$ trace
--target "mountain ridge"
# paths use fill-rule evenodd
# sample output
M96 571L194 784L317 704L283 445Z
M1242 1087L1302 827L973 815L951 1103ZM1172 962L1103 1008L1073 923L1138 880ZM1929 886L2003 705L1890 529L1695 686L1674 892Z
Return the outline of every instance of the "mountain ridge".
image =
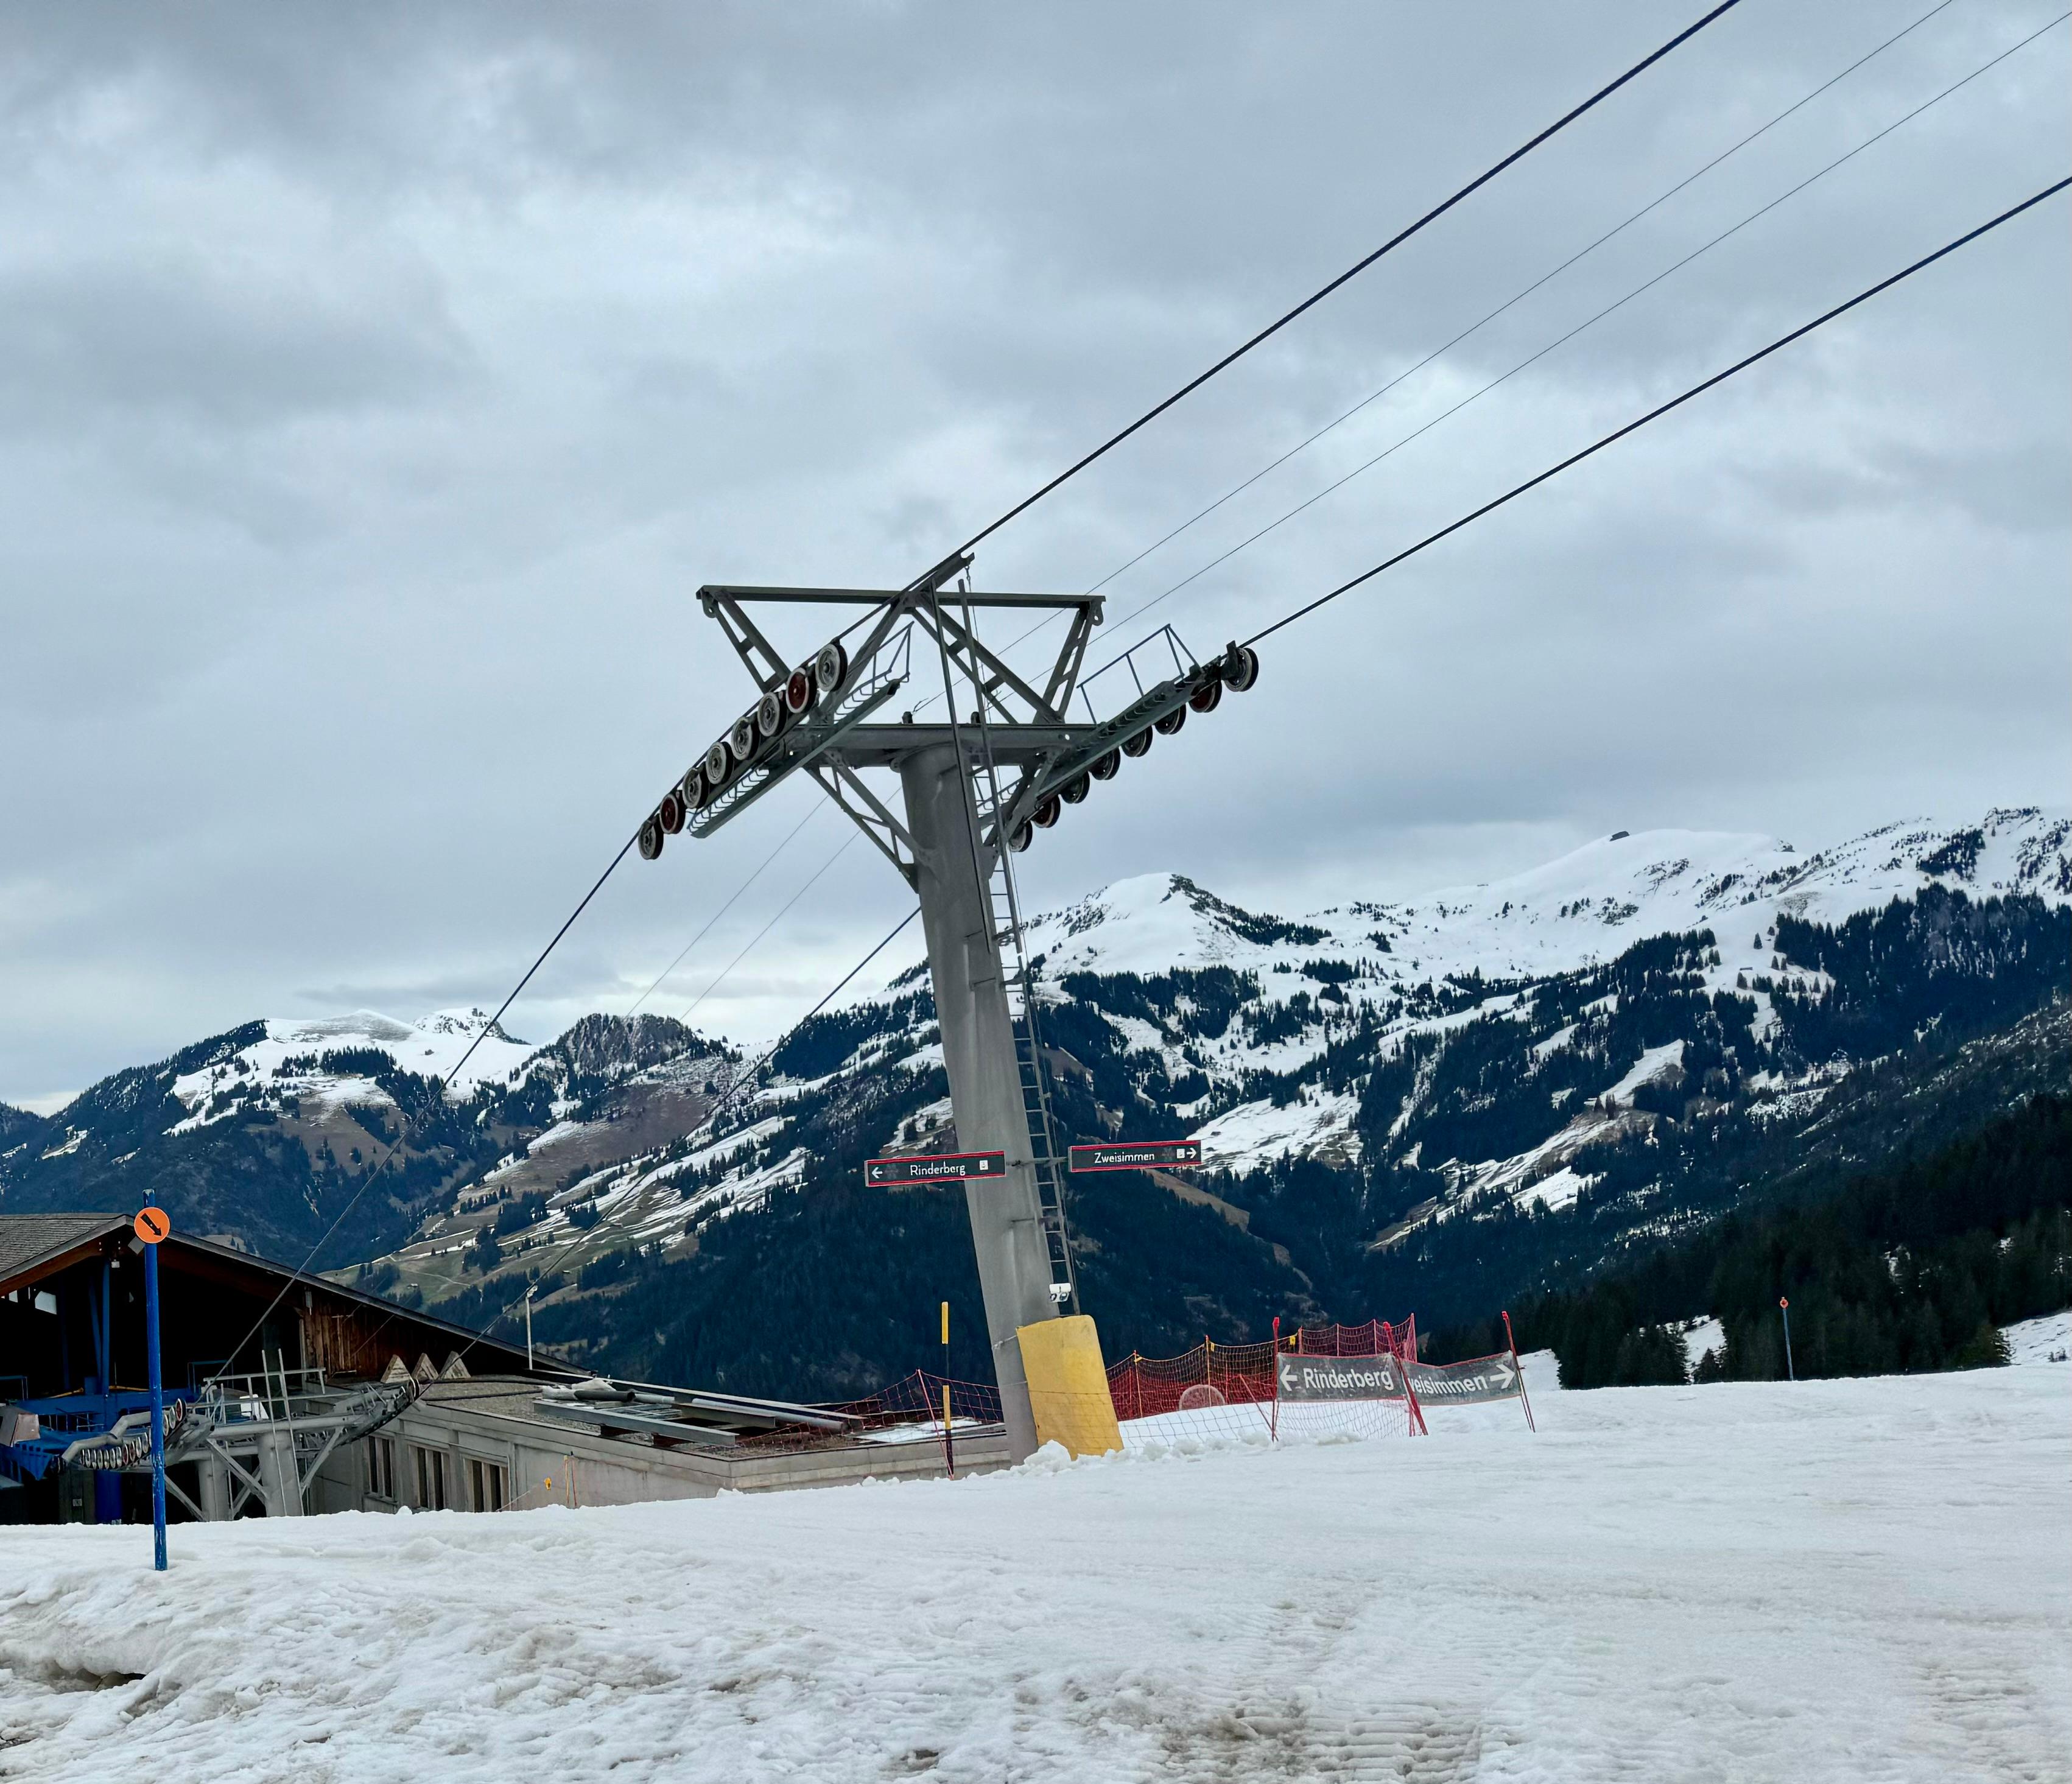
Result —
M1202 1281L1175 1284L1164 1319L1255 1321L1276 1297L1342 1313L1421 1260L1429 1280L1479 1280L1453 1254L1490 1220L1553 1220L1539 1252L1549 1264L1580 1234L1604 1252L1654 1217L1605 1214L1607 1200L1640 1198L1633 1160L1674 1155L1679 1175L1649 1191L1667 1211L1713 1205L1733 1159L1770 1159L1761 1136L1805 1133L1875 1058L1961 1046L2031 1017L2046 999L2072 899L2072 818L2037 808L1998 808L1975 823L1897 822L1806 853L1767 837L1668 830L1603 838L1517 876L1397 900L1344 902L1293 919L1245 909L1177 874L1125 879L1030 923L1047 1059L1065 1137L1201 1136L1211 1167L1183 1203L1152 1180L1109 1180L1096 1202L1074 1191L1090 1282L1134 1255L1149 1269L1184 1225ZM924 968L910 967L795 1029L754 1085L737 1087L739 1050L662 1018L586 1016L543 1046L488 1033L459 1084L443 1081L488 1020L482 1010L257 1021L101 1082L52 1116L7 1116L0 1132L0 1209L131 1205L148 1182L186 1225L296 1259L362 1187L361 1174L409 1121L395 1169L356 1209L323 1264L423 1299L493 1313L547 1267L536 1308L549 1328L595 1323L607 1350L630 1271L695 1262L730 1221L800 1197L843 1194L865 1155L955 1143ZM1905 1131L1896 1106L1869 1124Z

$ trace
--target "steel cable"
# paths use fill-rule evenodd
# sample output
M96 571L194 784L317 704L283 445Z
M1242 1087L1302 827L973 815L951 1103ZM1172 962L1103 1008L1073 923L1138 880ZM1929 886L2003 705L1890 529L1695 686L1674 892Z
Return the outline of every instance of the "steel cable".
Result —
M2030 210L2072 184L2072 175L2057 182L1667 401L1428 536L1279 619L1243 641L1252 646L1377 577L1714 388Z
M967 552L1024 512L1433 222L1730 10L1740 0L1725 0L1356 262L969 537L944 561L909 587L919 589Z

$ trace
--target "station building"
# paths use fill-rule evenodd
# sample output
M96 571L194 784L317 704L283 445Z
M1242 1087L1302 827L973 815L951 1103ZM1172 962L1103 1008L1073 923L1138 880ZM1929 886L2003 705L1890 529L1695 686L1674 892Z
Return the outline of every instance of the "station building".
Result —
M940 1428L892 1416L588 1376L554 1356L487 1336L360 1289L177 1231L159 1244L161 1371L165 1394L169 1515L176 1521L399 1509L492 1513L553 1502L582 1507L944 1473ZM150 1466L142 1248L125 1214L0 1215L0 1522L149 1521ZM954 1460L959 1473L1002 1465L1005 1433L982 1425L956 1433Z

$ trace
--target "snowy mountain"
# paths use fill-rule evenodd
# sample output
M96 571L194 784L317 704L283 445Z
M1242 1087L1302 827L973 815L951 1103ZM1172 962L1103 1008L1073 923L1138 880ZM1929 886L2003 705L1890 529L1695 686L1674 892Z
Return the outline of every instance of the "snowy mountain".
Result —
M1084 1280L1144 1311L1153 1279L1175 1277L1163 1325L1243 1326L1303 1303L1342 1311L1393 1282L1480 1289L1462 1257L1483 1252L1530 1271L1558 1253L1585 1260L1726 1204L1743 1186L1852 1147L1867 1157L1917 1130L1920 1109L1978 1113L2004 1105L2065 1048L2049 1010L2065 987L2072 917L2072 823L2062 814L2000 810L1974 825L1903 822L1811 853L1767 838L1668 832L1610 838L1515 878L1398 902L1351 902L1292 919L1243 910L1180 876L1125 881L1030 923L1044 1038L1064 1138L1200 1136L1211 1166L1202 1180L1109 1178L1075 1197ZM470 1264L512 1279L545 1267L553 1279L535 1305L541 1328L579 1347L616 1318L681 1325L677 1291L631 1293L646 1271L757 1251L760 1272L804 1267L746 1212L850 1193L865 1156L956 1145L923 968L795 1030L756 1085L697 1129L609 1163L523 1210L499 1211L499 1252L480 1246L487 1206L457 1206L382 1264L433 1295ZM1916 1113L1888 1103L1890 1075L1864 1089L1870 1061L1910 1061ZM457 1310L487 1316L509 1298L493 1281ZM1178 1221L1199 1257L1196 1281L1174 1270ZM1536 1239L1487 1227L1559 1219ZM693 1345L677 1371L726 1367ZM828 1255L877 1240L866 1220Z
M2062 1001L2072 964L2072 819L2028 808L1964 823L1900 822L1815 851L1762 837L1665 831L1612 837L1509 880L1285 917L1246 910L1174 874L1126 880L1031 923L1043 1037L1063 1138L1201 1137L1211 1169L1197 1180L1116 1175L1073 1196L1083 1289L1149 1348L1160 1334L1250 1330L1277 1312L1441 1313L1671 1231L1815 1166L1877 1157L2017 1102L2072 1053ZM535 1315L543 1338L686 1380L743 1366L704 1334L778 1280L845 1357L820 1386L867 1380L899 1338L860 1339L843 1322L913 1272L915 1305L940 1297L929 1283L970 1268L958 1198L859 1191L865 1156L956 1144L923 968L802 1023L748 1083L738 1052L660 1019L589 1017L544 1048L491 1030L483 1012L255 1022L97 1085L48 1120L10 1112L0 1147L0 1209L130 1205L148 1181L188 1227L299 1257L408 1121L397 1161L320 1261L471 1318L494 1317L539 1276Z
M327 1018L259 1020L193 1045L162 1062L113 1074L47 1120L10 1110L0 1132L0 1211L131 1207L150 1190L191 1230L298 1259L360 1190L362 1178L400 1134L404 1137L375 1194L358 1197L337 1241L344 1258L386 1248L421 1219L426 1200L443 1208L456 1188L533 1153L567 1170L583 1152L582 1130L628 1118L634 1145L695 1124L711 1104L705 1086L733 1069L726 1049L668 1019L589 1017L545 1049L512 1038L480 1010L437 1012L409 1024L371 1011Z
M1979 825L1897 822L1809 855L1770 837L1675 831L1620 833L1508 880L1441 890L1408 903L1337 906L1293 923L1240 911L1177 875L1124 881L1030 926L1030 944L1054 986L1067 987L1076 975L1144 976L1212 968L1259 980L1258 998L1233 1013L1256 1018L1189 1044L1174 1027L1111 1010L1108 1019L1178 1076L1195 1066L1215 1084L1242 1083L1251 1072L1301 1075L1357 1011L1380 1016L1382 1050L1409 1036L1445 1034L1470 1017L1519 1009L1532 984L1603 965L1644 938L1711 931L1718 958L1693 966L1705 992L1748 993L1758 1034L1774 1028L1770 989L1753 984L1780 972L1775 944L1780 919L1829 927L1935 887L1982 899L2028 894L2061 906L2072 898L2072 820L2029 808L1992 811ZM1359 1156L1356 1110L1344 1097L1247 1100L1195 1129L1217 1165L1242 1172L1287 1152L1350 1160ZM1673 1064L1667 1047L1602 1091L1625 1099ZM1572 1042L1566 1036L1536 1042L1544 1054ZM1793 987L1825 984L1800 972L1786 979Z

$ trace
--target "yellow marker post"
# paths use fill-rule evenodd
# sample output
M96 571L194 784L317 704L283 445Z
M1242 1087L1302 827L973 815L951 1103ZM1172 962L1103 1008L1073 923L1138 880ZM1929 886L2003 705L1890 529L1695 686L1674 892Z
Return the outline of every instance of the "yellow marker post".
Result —
M942 1391L944 1439L946 1462L946 1475L954 1479L954 1453L952 1421L949 1355L950 1328L950 1305L946 1300L940 1304L940 1331L944 1356L944 1380Z

